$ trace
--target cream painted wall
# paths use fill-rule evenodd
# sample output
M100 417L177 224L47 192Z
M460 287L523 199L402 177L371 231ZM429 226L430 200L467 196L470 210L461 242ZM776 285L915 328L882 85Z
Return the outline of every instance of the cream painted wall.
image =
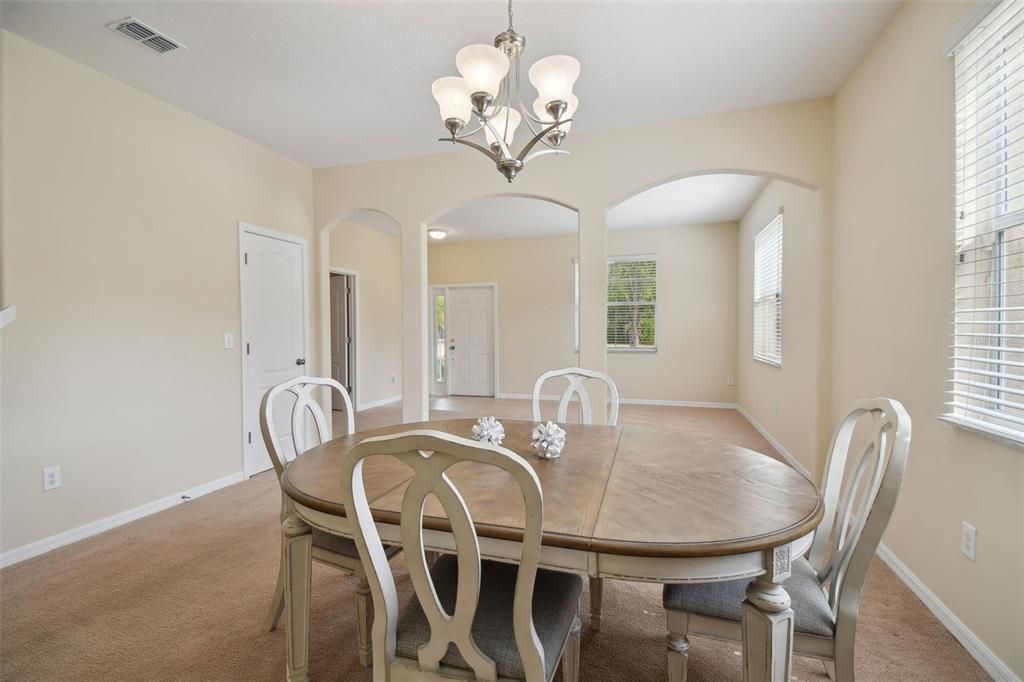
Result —
M829 432L822 406L827 401L826 382L821 369L822 357L827 355L822 332L824 294L823 220L817 192L774 179L768 183L740 221L738 257L738 394L739 404L787 450L818 481L823 470ZM784 207L783 230L783 352L782 367L776 367L754 360L752 354L753 239L776 215Z
M3 89L3 296L18 307L18 320L3 330L3 472L2 547L5 551L242 470L241 363L239 351L223 349L223 333L240 331L238 244L238 220L312 238L312 170L5 31L0 34ZM45 493L41 489L41 468L55 463L63 467L63 488Z
M535 379L546 370L577 365L572 329L573 295L573 259L577 256L578 240L576 235L517 239L465 241L430 245L428 249L428 269L430 285L493 282L498 283L498 394L532 394ZM556 391L549 385L549 393Z
M865 59L838 92L835 105L835 207L832 419L837 419L854 399L882 394L899 398L913 418L913 439L907 475L900 500L884 541L946 605L1022 678L1024 666L1024 452L936 420L942 412L950 343L954 197L954 99L952 61L945 54L950 39L976 7L972 4L909 2L902 7ZM973 563L959 552L960 523L965 520L978 527L977 559Z
M498 194L516 194L548 198L579 210L582 296L581 366L604 371L606 365L604 296L607 248L606 211L637 192L678 177L709 171L743 170L794 179L827 193L831 174L832 104L828 98L742 111L723 113L603 133L579 134L568 141L569 157L538 159L527 167L511 188L481 155L463 149L421 157L327 168L314 170L315 222L322 235L340 218L362 208L386 211L402 225L403 265L403 339L404 419L417 420L426 416L428 387L427 250L424 225L472 198ZM320 259L321 272L329 266L325 254ZM316 305L325 312L322 299Z
M690 225L667 228L611 231L608 235L608 256L654 254L658 260L658 300L656 326L657 353L608 352L607 370L616 381L622 397L628 399L702 402L731 404L736 402L736 387L726 385L726 376L736 376L737 315L736 306L738 225L733 223Z
M332 267L358 271L356 337L358 366L356 372L357 410L368 403L376 403L401 396L401 296L402 290L401 245L399 237L350 221L344 221L332 230L330 237L330 263ZM391 381L393 374L397 379L396 384Z

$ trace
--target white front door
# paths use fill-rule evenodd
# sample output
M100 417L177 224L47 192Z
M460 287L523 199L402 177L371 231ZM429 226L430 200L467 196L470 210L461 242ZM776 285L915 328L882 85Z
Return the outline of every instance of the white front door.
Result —
M454 395L477 396L494 396L493 358L494 354L494 289L490 287L460 287L448 289L446 300L446 321L448 340L449 394Z
M244 404L244 470L247 477L272 467L259 426L259 409L263 396L270 387L305 373L306 351L305 302L307 277L303 246L299 243L246 231L241 234L243 257L241 281L243 309L242 349L246 374ZM289 400L282 397L276 405L275 422L281 446L290 456L292 451Z

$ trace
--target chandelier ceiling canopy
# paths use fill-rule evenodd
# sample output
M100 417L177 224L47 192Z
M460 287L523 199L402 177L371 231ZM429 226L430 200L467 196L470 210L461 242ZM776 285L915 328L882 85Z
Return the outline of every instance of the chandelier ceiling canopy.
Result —
M481 44L470 45L458 51L455 61L460 77L447 76L437 79L431 86L432 93L439 106L441 119L450 136L438 140L470 146L488 156L510 183L528 162L540 155L566 153L561 146L570 128L579 100L573 93L573 87L580 74L580 62L571 56L555 55L540 59L529 68L528 77L538 94L530 108L525 107L520 86L520 61L526 45L525 36L514 31L511 0L508 6L509 28L495 37L493 46ZM516 131L525 120L532 137L516 155L512 151ZM473 141L481 131L487 146Z

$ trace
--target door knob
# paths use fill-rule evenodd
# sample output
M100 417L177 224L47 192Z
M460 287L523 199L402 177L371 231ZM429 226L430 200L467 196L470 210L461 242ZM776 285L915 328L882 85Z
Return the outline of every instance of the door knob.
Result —
M305 358L297 358L295 362L296 365L301 366L306 364L306 362Z

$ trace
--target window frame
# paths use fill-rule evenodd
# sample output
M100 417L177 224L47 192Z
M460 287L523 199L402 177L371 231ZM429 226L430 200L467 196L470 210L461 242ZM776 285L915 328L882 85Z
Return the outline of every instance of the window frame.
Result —
M777 214L755 234L751 241L752 247L751 338L751 352L753 360L773 367L782 369L783 364L783 336L784 332L783 319L784 302L783 287L783 279L785 232L784 209L780 207ZM777 286L775 293L760 297L757 296L758 275L757 246L759 238L777 224L779 233L778 241ZM777 357L767 354L759 354L757 344L757 325L758 303L764 300L770 300L771 296L775 298L777 314L776 323L778 342L778 353Z
M650 346L624 347L614 347L607 344L607 327L606 331L606 353L653 354L658 353L658 304L661 274L658 265L658 256L654 254L639 254L637 255L627 255L609 256L606 260L605 304L606 308L605 315L607 321L608 308L614 304L608 298L607 273L611 265L618 262L643 262L650 261L655 264L655 294L653 302L642 305L652 305L654 309L654 344ZM617 307L624 307L630 305L637 305L624 302L614 302Z

